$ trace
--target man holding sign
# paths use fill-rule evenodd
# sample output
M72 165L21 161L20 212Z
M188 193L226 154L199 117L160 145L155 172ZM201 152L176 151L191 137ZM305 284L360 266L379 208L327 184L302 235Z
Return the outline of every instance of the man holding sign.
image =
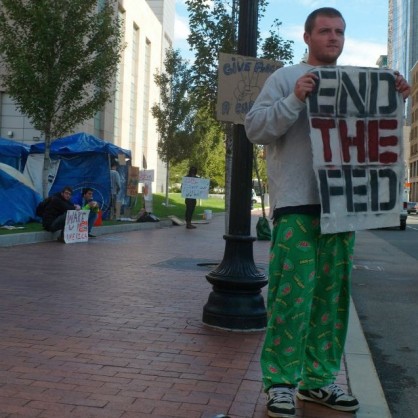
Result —
M61 191L53 195L49 203L45 208L42 218L42 224L44 229L50 232L55 232L61 230L61 235L56 239L60 242L64 242L64 230L66 222L67 211L77 210L81 209L79 205L74 205L71 200L73 189L69 186L65 186Z
M187 176L184 176L182 180L181 195L185 198L186 212L185 210L186 229L193 229L196 227L192 223L192 218L194 210L196 206L196 199L207 199L208 197L210 179L201 178L197 176L197 171L196 167L191 167Z
M345 22L340 12L333 8L325 7L313 11L306 20L304 38L309 50L308 62L279 69L270 76L246 118L245 125L250 142L267 145L267 160L271 208L274 219L269 271L268 310L268 325L261 360L264 388L268 395L267 409L270 417L295 417L294 390L299 399L314 402L338 410L355 412L359 406L357 399L346 393L334 382L339 369L347 332L354 233L350 228L334 233L321 232L322 203L314 164L306 99L317 93L320 74L318 67L335 65L344 45ZM410 87L401 75L396 72L393 78L394 89L406 99L410 92ZM335 116L327 116L328 121L319 130L320 134L330 132ZM329 196L335 191L333 174L326 171ZM359 83L360 103L365 97L363 84ZM347 142L352 147L356 139L350 130L346 137L352 136ZM339 96L343 103L349 99ZM343 124L341 136L345 135ZM366 136L372 131L365 131Z

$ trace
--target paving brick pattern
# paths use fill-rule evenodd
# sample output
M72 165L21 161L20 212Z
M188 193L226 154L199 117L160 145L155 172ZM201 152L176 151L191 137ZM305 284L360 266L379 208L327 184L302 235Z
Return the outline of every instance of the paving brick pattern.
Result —
M222 259L225 246L223 238L224 217L216 215L211 223L199 225L195 231L177 227L103 235L87 243L67 245L55 241L0 249L1 274L0 279L1 302L0 309L0 418L22 417L55 418L71 417L136 418L149 417L212 418L221 413L233 418L266 418L265 397L261 390L261 378L258 360L264 332L233 332L215 329L201 323L202 309L212 288L204 276ZM313 404L298 402L297 418L346 418L353 415L329 410ZM267 268L268 242L257 240L254 244L254 260L260 269ZM344 368L337 379L343 385L348 385Z

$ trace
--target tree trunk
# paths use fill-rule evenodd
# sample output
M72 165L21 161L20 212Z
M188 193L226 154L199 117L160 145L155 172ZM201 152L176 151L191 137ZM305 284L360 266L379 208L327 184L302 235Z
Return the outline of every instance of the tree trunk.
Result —
M51 162L50 158L51 138L49 132L44 132L45 136L45 144L44 159L42 177L42 194L45 199L48 195L49 184L48 179L50 170Z
M169 163L167 160L166 167L166 200L165 204L167 208L169 204L169 195L168 197L169 191Z

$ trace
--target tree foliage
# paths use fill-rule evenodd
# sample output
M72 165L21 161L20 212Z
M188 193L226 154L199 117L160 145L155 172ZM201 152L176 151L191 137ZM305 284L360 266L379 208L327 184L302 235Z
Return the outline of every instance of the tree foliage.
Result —
M224 131L225 155L226 210L228 209L230 188L232 157L232 134L231 124L225 123L221 125L215 120L215 114L218 84L218 58L220 52L233 54L237 52L239 0L232 0L232 4L224 0L214 0L210 3L206 0L186 0L189 16L190 34L188 38L190 49L194 54L195 58L192 68L194 98L198 108L206 108L211 116L208 120L221 127ZM292 42L283 40L279 35L280 22L276 20L270 31L268 37L262 40L259 32L260 53L263 58L280 59L285 63L290 63L293 57ZM258 16L260 21L268 4L267 0L258 1L259 11ZM204 136L200 137L210 141L211 135Z
M109 101L113 92L114 77L121 57L121 30L111 1L91 0L62 0L58 3L54 0L0 0L0 49L6 70L3 80L3 84L21 112L29 117L34 127L43 133L47 142L71 131L74 126L89 119Z
M186 61L181 58L180 51L169 48L166 52L164 63L164 71L158 72L154 75L154 80L160 91L160 102L152 106L151 110L152 114L156 121L159 134L158 147L158 154L162 161L166 163L167 172L166 201L168 205L168 183L170 166L183 160L187 159L190 155L190 144L192 140L191 132L192 114L192 102L189 94L190 82L190 71Z
M225 183L225 136L223 127L220 123L213 119L213 115L208 108L201 108L198 111L194 120L194 145L192 149L192 154L190 160L192 165L197 166L202 177L209 178L211 183L211 187L219 186L224 187Z
M204 0L186 0L186 4L189 12L189 20L190 34L188 38L188 42L195 57L192 70L194 89L194 93L198 106L205 107L209 106L214 113L215 109L217 88L217 63L219 52L232 53L236 52L236 23L232 10L228 8L228 4L218 0L214 0L213 4Z
M294 58L292 47L294 41L288 40L284 40L279 34L279 30L282 23L277 19L275 19L269 30L269 36L262 40L260 49L262 58L271 60L280 61L284 64L293 64L293 56Z
M233 54L237 52L237 47L239 4L238 0L234 0L232 4L223 0L215 0L211 2L204 0L186 0L189 17L190 34L188 38L189 46L195 57L192 69L194 92L198 106L207 107L215 111L217 94L218 58L220 52ZM261 57L269 59L279 59L285 63L291 63L293 56L292 45L294 41L284 41L279 34L280 22L276 19L269 31L269 36L264 39L259 38L258 42L261 46L260 52ZM259 3L259 20L262 18L268 1L262 0Z
M60 0L57 4L56 0L0 0L0 51L5 71L2 81L3 86L14 101L20 112L28 117L35 129L41 131L45 139L45 150L43 174L43 195L47 195L50 160L49 156L51 141L71 131L77 125L93 117L111 98L113 94L115 75L121 58L122 48L122 31L117 18L114 0Z
M191 140L192 106L192 102L189 94L190 80L190 71L186 61L181 58L180 51L169 48L166 52L166 56L164 62L164 71L158 72L154 75L154 80L160 91L160 103L153 105L151 109L153 117L156 119L157 129L160 135L158 143L158 153L162 161L166 163L175 163L181 161L189 156L190 149L189 144Z

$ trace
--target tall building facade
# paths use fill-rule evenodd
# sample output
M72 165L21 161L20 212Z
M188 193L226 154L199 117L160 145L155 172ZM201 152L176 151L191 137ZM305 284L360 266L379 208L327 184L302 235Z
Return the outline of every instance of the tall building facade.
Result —
M112 101L92 119L74 128L74 132L86 132L113 143L132 152L132 165L155 170L153 191L161 192L165 190L166 175L165 167L158 158L157 152L158 134L155 121L150 110L153 105L159 102L159 91L154 82L154 72L162 70L166 48L171 46L174 38L175 0L118 0L115 4L115 11L123 23L123 39L125 47L119 69L115 77L115 94ZM7 92L0 90L0 136L20 141L29 145L42 139L40 132L35 130L25 116L19 113Z
M411 107L411 118L409 150L410 150L409 167L409 197L410 201L418 201L418 63L417 61L411 72L411 80L412 92L410 97Z
M418 0L389 0L389 15L388 38L388 67L400 71L400 73L405 75L410 81L410 73L418 58Z
M418 0L389 0L388 44L388 67L398 71L405 76L415 92L417 87L416 65L418 60ZM417 144L418 140L418 131L416 127L418 114L417 113L416 93L413 93L406 103L406 121L404 129L406 148L405 156L408 158L407 163L407 186L409 189L409 196L410 200L418 200L418 174L416 169L418 162Z

